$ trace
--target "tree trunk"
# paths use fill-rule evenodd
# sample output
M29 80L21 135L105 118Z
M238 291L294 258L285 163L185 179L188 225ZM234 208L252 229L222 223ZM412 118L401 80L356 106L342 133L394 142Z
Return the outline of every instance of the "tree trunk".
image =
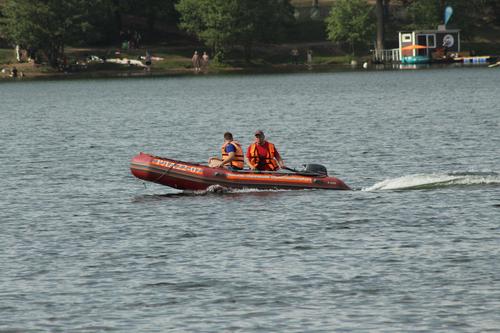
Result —
M122 19L121 12L119 10L115 10L114 13L115 24L118 31L121 31L123 26L122 23Z
M224 61L224 51L223 47L216 42L215 41L212 45L212 47L214 55L213 60L217 63L223 63Z
M245 59L246 63L250 63L252 54L252 43L250 42L246 42L244 46L244 51Z
M57 68L58 66L58 55L59 47L54 45L50 46L45 51L46 56L50 66L53 68Z
M116 27L118 31L121 31L123 26L122 23L122 16L121 14L119 0L113 0L113 7L110 7L114 17Z
M64 43L62 38L60 39L58 38L47 44L46 48L42 49L42 50L46 57L48 61L50 66L53 68L58 68L60 63L64 55Z
M444 12L444 9L446 4L446 0L440 0L440 8L441 12Z
M154 36L155 27L156 23L156 15L155 8L151 8L148 13L147 16L147 23L148 31L150 36Z
M377 34L376 49L379 50L383 50L385 47L385 28L384 7L383 0L377 0L376 3L377 28Z
M445 24L444 19L444 12L446 5L446 0L440 0L440 6L439 10L440 10L439 16L442 18L442 23Z

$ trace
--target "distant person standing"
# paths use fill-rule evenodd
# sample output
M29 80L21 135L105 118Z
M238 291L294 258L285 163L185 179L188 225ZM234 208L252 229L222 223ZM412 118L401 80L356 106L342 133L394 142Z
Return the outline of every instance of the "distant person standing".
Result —
M195 71L196 72L198 72L200 69L200 58L197 51L195 51L192 57L192 64Z
M208 52L203 52L202 59L202 67L205 71L208 67L209 61L209 57L207 53Z
M297 48L293 48L291 51L291 56L292 64L298 65L296 64L298 64L299 52Z
M142 37L141 33L136 31L135 34L135 36L136 48L140 48L141 43L142 41Z
M146 71L150 72L149 71L151 70L152 60L151 52L148 50L147 49L145 59Z
M311 49L310 48L307 52L307 63L308 65L312 65L312 53L313 53Z
M18 71L16 67L14 66L11 70L11 74L9 75L13 78L17 78L18 76Z

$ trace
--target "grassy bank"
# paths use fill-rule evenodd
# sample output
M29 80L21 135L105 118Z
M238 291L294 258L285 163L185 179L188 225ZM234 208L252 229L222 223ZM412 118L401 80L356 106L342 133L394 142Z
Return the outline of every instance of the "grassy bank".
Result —
M46 64L35 64L31 62L18 63L13 49L0 49L0 69L3 69L0 78L9 79L10 70L15 66L20 74L25 78L76 77L112 77L154 75L188 75L194 73L191 61L192 55L195 49L201 54L206 51L203 47L195 46L176 46L151 45L138 49L121 51L117 54L116 49L99 47L93 48L66 48L67 69L63 71L52 68ZM232 50L227 56L223 64L210 61L209 66L202 72L207 73L250 72L293 71L307 70L311 67L306 64L306 54L309 49L313 51L312 66L319 70L348 65L353 60L357 60L359 64L370 59L370 56L358 57L353 57L347 54L330 42L317 42L319 43L269 45L256 46L251 62L246 62L242 51L237 49ZM500 55L500 44L488 43L481 41L474 42L464 42L462 46L464 50L477 50L477 54ZM146 55L146 48L155 57L149 73L144 67L134 65L133 63ZM95 61L89 61L90 58L99 59L126 59L131 60L132 64L121 64ZM296 47L299 51L298 65L293 63L289 52Z
M118 54L116 49L99 47L93 48L66 48L67 65L66 71L55 70L46 64L36 64L27 61L18 63L13 49L0 49L0 68L6 69L1 77L7 78L13 66L26 78L49 77L82 76L113 76L136 75L173 75L193 73L191 58L195 49L201 54L206 51L203 47L191 46L180 47L156 45L149 46L131 50L121 50ZM205 71L211 73L217 73L241 71L286 70L296 70L306 66L306 53L309 48L313 51L312 66L336 66L348 64L352 57L335 48L331 43L318 43L314 44L288 45L256 46L251 62L244 61L243 53L237 49L232 50L222 64L211 61ZM150 72L146 71L144 67L133 65L138 60L145 62L140 58L145 56L147 48L154 57ZM88 59L130 59L132 64L103 63ZM299 51L298 65L292 63L290 52L296 46Z

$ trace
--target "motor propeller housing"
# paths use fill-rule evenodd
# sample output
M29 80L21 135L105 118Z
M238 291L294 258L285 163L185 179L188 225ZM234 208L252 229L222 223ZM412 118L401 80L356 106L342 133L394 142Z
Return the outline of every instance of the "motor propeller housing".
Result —
M322 165L318 164L307 164L303 165L303 172L309 173L313 173L327 176L328 174L326 167Z

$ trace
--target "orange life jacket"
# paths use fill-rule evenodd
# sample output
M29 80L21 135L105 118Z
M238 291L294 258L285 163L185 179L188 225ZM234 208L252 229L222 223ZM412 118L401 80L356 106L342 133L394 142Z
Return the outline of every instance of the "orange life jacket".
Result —
M273 171L279 169L278 163L275 158L276 154L276 150L274 144L266 141L268 145L267 154L266 158L261 159L261 156L259 156L257 148L257 143L254 143L250 146L249 151L250 158L249 160L251 164L256 165L258 170L268 169Z
M225 149L227 145L232 144L235 148L236 150L234 159L230 162L231 166L236 168L243 169L244 165L244 156L243 151L240 144L236 141L233 141L229 142L225 142L221 148L222 159L229 156Z

